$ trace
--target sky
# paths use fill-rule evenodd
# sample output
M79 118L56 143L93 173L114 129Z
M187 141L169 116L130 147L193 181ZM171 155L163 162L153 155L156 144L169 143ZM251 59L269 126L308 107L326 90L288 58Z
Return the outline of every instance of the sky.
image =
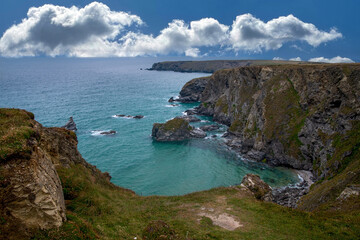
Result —
M129 57L152 56L184 56L197 59L276 59L333 62L360 62L360 0L334 0L194 0L171 1L167 0L106 0L102 1L70 0L63 1L39 0L0 0L0 57L35 57L40 56L59 57Z

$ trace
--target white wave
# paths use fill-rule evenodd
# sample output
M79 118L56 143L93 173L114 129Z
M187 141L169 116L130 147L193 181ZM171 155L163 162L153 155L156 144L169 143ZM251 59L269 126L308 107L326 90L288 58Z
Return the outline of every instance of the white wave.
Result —
M211 121L206 120L201 120L200 122L206 123Z
M170 105L165 105L165 107L178 107L180 105L174 104L168 104Z
M93 130L92 132L91 130L91 135L94 136L104 136L100 133L105 132L110 130Z
M131 117L127 116L124 116L112 115L113 118L120 118L129 119L133 119L133 117L129 116Z

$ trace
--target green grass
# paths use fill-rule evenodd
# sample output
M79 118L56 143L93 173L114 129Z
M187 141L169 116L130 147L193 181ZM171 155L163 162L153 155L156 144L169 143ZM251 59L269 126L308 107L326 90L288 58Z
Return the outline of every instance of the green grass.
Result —
M189 128L190 126L188 122L183 119L179 118L174 118L174 119L167 121L163 126L164 130L166 130L166 131L179 129L185 127L185 128Z
M38 232L34 239L126 239L142 238L145 234L148 239L335 239L354 239L359 233L357 222L360 217L350 214L331 216L320 214L314 214L279 206L275 204L258 201L248 194L243 193L239 188L219 188L183 196L165 197L154 196L148 197L138 196L128 190L117 187L100 178L94 178L85 167L79 165L69 168L63 168L58 170L64 189L74 193L65 195L68 221L59 229ZM217 213L228 213L244 226L232 231L226 230L214 224L210 218L197 215L203 207L212 208ZM150 238L149 227L163 233L166 238ZM168 227L162 228L165 223Z
M0 109L0 161L4 161L5 159L9 159L16 156L26 156L28 157L31 151L31 147L29 143L29 139L35 135L35 130L33 129L34 123L34 115L31 113L24 110L10 109L6 109L2 108L4 109Z

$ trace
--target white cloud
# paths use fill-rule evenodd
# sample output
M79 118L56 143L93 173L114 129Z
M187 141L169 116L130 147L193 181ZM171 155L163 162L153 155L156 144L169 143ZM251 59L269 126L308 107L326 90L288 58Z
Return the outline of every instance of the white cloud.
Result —
M244 14L236 17L230 32L230 41L235 50L246 50L250 51L261 52L263 49L268 50L272 49L273 50L281 48L284 43L297 40L304 41L314 47L316 47L322 43L327 42L342 37L342 34L333 29L328 32L321 31L312 24L310 23L305 23L292 15L284 16L271 20L265 23L259 19L254 17L250 14Z
M11 26L4 34L0 40L0 54L7 56L31 56L40 54L44 54L53 56L58 55L91 56L107 55L110 51L114 42L116 36L120 34L126 26L137 24L142 24L140 17L123 12L116 12L112 11L105 4L94 2L82 8L73 7L69 8L47 4L37 8L33 7L28 10L27 17L20 24ZM88 47L90 48L85 53L84 50Z
M47 4L37 8L30 8L27 15L20 24L14 25L7 30L0 39L0 55L5 56L16 57L23 56L48 55L53 56L62 55L80 57L133 56L167 54L176 53L194 57L199 56L201 47L216 47L228 49L235 51L244 51L259 52L264 50L277 49L282 47L285 42L304 41L312 46L316 47L320 44L342 37L341 33L334 29L328 32L319 30L312 23L305 23L292 15L277 18L265 23L249 14L237 16L231 27L223 24L213 18L203 18L196 21L192 21L188 24L181 20L174 20L156 36L143 34L137 29L130 32L129 26L139 26L143 24L140 17L129 13L112 11L103 3L94 2L82 8L73 7L69 8Z
M185 52L185 56L194 57L198 57L200 52L201 51L197 48L189 48L191 49L187 49Z
M354 61L349 58L337 56L338 57L329 58L331 59L322 57L312 58L307 61L311 62L315 62L332 63L354 63Z
M301 61L303 60L299 57L294 57L296 58L290 58L289 61Z
M273 60L279 61L282 60L286 60L280 57L274 57Z

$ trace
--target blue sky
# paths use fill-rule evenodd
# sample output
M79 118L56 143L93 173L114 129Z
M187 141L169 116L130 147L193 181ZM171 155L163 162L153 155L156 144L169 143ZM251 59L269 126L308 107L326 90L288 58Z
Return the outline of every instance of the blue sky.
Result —
M98 1L102 5L91 5L97 14L111 15L113 20L95 21L91 19L86 23L80 21L95 13L88 11L86 17L81 9L94 3L92 1L1 0L0 5L0 29L2 37L0 41L0 55L14 57L23 56L70 56L77 57L152 56L191 56L199 58L271 59L275 57L285 59L301 57L302 61L321 57L325 60L340 56L339 61L346 58L356 62L360 62L360 13L360 1L356 0L339 1L331 0L294 0L267 0L191 0L174 1L154 0L110 0ZM58 18L55 24L59 24L64 28L54 27L52 21L43 17L50 10L43 7L34 13L38 22L31 22L27 13L30 7L40 7L46 4L52 4L66 7L55 14ZM58 17L72 6L76 6L77 10L72 9L68 15L79 14L80 18L71 20L72 26L64 26L64 18ZM26 25L19 25L23 19L29 20ZM17 28L9 29L15 24ZM177 22L173 19L183 20ZM3 35L8 30L7 35Z

